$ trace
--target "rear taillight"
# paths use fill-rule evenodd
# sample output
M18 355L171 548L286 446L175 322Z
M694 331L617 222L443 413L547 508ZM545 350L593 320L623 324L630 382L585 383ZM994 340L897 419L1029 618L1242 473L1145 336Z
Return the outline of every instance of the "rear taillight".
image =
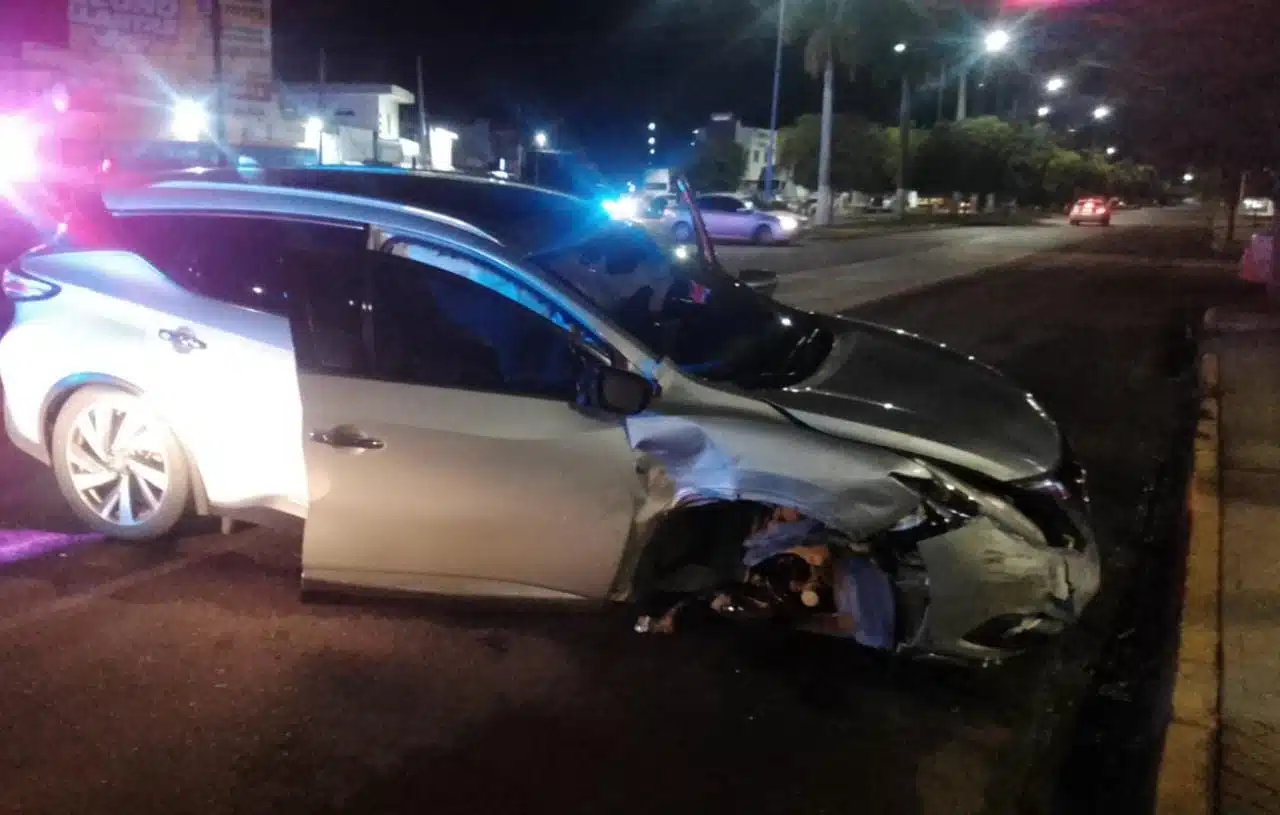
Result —
M60 290L58 286L54 284L12 269L4 269L0 274L0 289L6 298L13 301L31 301L48 299L56 295Z

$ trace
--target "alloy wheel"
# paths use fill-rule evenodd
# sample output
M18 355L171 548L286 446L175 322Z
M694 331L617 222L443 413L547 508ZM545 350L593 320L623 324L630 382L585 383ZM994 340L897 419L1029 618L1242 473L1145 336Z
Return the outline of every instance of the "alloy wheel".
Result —
M86 507L105 522L122 527L129 527L144 523L159 510L169 489L170 463L165 444L166 428L140 404L111 404L96 402L84 408L76 418L65 444L66 464L75 493Z

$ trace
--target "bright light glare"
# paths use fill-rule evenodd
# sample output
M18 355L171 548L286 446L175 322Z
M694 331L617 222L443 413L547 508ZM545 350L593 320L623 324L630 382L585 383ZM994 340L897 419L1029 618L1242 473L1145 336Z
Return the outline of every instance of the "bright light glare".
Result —
M70 99L68 91L64 85L59 84L54 87L52 94L52 104L55 111L60 114L65 113L70 109Z
M32 181L38 174L38 131L32 123L23 118L15 116L0 117L0 183L9 182Z
M1037 110L1037 115L1042 118L1047 117L1052 111L1050 107L1046 105L1040 106Z
M627 220L634 219L638 212L638 205L636 199L630 196L624 196L619 198L606 200L602 201L602 206L612 219L616 220Z
M655 150L652 146L649 150L649 154L652 155L654 155L656 151Z
M905 43L901 42L895 44L893 48L895 52L900 54L906 51L907 47Z
M986 51L990 53L998 53L1004 51L1009 45L1011 41L1011 37L1009 33L1003 29L995 29L986 34L984 41Z
M1115 155L1117 152L1117 148L1113 146L1106 147L1106 155Z
M1194 174L1190 172L1186 172L1183 177L1183 181L1186 183L1191 183L1194 179Z
M1058 93L1066 87L1066 79L1060 76L1054 76L1047 80L1045 84L1046 91L1050 93Z
M674 248L674 255L677 261L687 261L691 255L687 246L679 245Z
M799 225L798 219L788 215L778 216L778 222L784 231L791 231L797 229Z
M1097 120L1103 120L1107 118L1111 115L1111 108L1105 105L1100 105L1093 110L1093 118Z
M648 131L652 131L656 130L656 122L649 122L648 125Z
M178 141L189 142L199 141L209 127L209 116L203 104L197 101L189 99L181 99L174 105L172 113L171 129L173 137Z
M545 148L548 143L548 135L543 131L536 131L534 138L535 145L539 148Z
M652 145L656 144L656 138L652 136L651 135L648 139L648 144L652 146Z

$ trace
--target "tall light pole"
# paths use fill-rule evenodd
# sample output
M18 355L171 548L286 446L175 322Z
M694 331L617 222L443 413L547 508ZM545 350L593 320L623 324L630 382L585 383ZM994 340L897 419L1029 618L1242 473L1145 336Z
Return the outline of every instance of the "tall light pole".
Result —
M1006 51L1011 42L1011 35L1001 27L989 31L983 36L982 47L986 54L993 55ZM956 114L956 121L962 121L967 118L968 98L968 67L967 60L962 60L957 72L959 81Z
M901 64L900 70L899 139L899 152L897 174L897 196L895 202L895 210L899 217L906 219L907 176L910 142L910 90L906 64ZM907 49L906 43L900 42L894 46L894 52L899 55L903 55Z
M781 67L782 63L783 37L786 0L779 1L771 107L769 141L766 149L765 164L765 184L764 197L766 201L773 201L774 171L774 158L776 150Z
M226 137L225 96L223 68L223 49L222 45L223 25L221 4L220 0L213 0L210 9L210 26L213 63L212 67L214 88L214 138L218 151L218 166L226 166Z

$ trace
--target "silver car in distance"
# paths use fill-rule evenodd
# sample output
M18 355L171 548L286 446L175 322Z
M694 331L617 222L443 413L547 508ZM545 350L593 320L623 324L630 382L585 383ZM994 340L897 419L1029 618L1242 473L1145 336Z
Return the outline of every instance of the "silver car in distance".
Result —
M0 342L6 428L15 445L50 465L70 506L92 528L121 539L163 538L187 512L228 516L268 510L301 519L304 586L491 597L634 603L648 613L637 626L659 631L690 603L729 616L822 631L880 649L982 662L999 659L1074 622L1099 587L1099 568L1082 472L1056 426L1028 393L973 359L898 330L787 308L723 272L685 185L681 188L698 234L694 247L663 244L637 225L610 219L597 204L500 181L357 169L273 171L230 182L187 177L107 190L98 206L82 206L50 243L27 252L4 271L3 292L15 302L16 321Z

